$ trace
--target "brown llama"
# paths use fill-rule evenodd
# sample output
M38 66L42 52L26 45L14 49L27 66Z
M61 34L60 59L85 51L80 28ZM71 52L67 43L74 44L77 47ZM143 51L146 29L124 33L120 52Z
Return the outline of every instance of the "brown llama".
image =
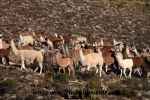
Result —
M63 35L63 37L65 44L71 45L70 44L70 42L71 38L69 34L67 35Z
M10 42L3 39L2 42L2 49L8 49L10 46L11 45L7 42Z
M70 74L71 70L74 76L74 72L73 61L71 58L62 58L61 59L60 54L61 53L57 52L55 54L57 65L58 63L59 67L58 73L60 73L60 69L63 69L64 74L65 72L65 66L66 68L68 65L69 69L68 67L69 72L69 76Z
M102 56L105 62L105 71L107 74L108 67L114 68L113 67L114 63L115 64L117 68L117 73L119 69L118 66L118 64L114 56L113 55L113 47L105 47L101 49L99 48L101 47L96 47L96 52L100 53L99 52L98 50L100 49L102 53Z
M35 40L41 42L45 42L45 34L37 33L36 34L33 30L31 33L31 34L34 38Z
M104 47L102 46L109 46L107 47L111 46L111 43L106 41L104 43L103 38L99 38L99 40L100 46Z
M5 65L9 65L9 60L10 50L8 49L0 49L0 59L1 59L0 63L2 63L2 57L4 57L6 61Z

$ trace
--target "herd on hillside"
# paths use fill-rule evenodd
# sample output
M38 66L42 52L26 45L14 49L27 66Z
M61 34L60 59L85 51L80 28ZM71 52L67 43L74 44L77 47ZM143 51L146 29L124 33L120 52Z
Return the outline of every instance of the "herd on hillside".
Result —
M103 70L106 74L107 73L111 71L115 71L116 74L120 74L120 78L122 77L122 73L125 77L127 77L131 78L131 75L137 74L141 77L143 76L147 76L150 66L149 56L150 54L150 49L148 45L144 45L139 50L134 44L130 44L126 42L116 41L115 37L111 37L111 41L104 41L103 38L99 37L96 38L92 37L88 40L84 37L80 36L78 37L68 35L59 35L59 37L57 33L52 34L42 33L36 33L32 31L28 34L23 34L26 32L18 31L17 32L17 38L12 39L8 40L5 40L1 34L0 37L0 63L5 65L8 66L10 62L11 51L12 53L20 59L21 63L21 70L25 69L28 73L26 66L36 61L38 65L34 71L35 72L40 68L40 74L41 76L43 67L53 66L57 66L58 68L58 72L59 74L62 69L64 74L65 72L66 67L68 70L69 76L71 72L74 76L76 71L82 71L80 72L90 71L94 69L96 73L100 72L99 73L100 78ZM5 59L5 63L4 64L3 59Z

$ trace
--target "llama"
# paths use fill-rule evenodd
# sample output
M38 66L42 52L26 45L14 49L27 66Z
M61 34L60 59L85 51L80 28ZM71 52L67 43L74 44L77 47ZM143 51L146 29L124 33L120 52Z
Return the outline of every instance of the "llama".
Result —
M150 61L148 56L146 54L143 58L144 63L146 67L145 69L147 72L147 69L150 70Z
M49 49L53 50L54 46L53 48L53 42L51 41L47 38L45 38L46 42L47 42L48 48Z
M8 42L10 41L7 41L3 40L2 43L2 49L7 49L11 46L10 45Z
M140 54L139 52L134 45L132 48L132 50L135 54L136 57L142 57L144 53L141 52Z
M122 77L122 73L125 75L125 77L127 77L126 75L126 70L128 68L130 71L128 77L131 78L131 73L132 73L133 60L132 59L122 59L123 56L122 56L122 53L121 52L120 53L116 53L115 56L118 62L118 64L120 66L121 69L120 69L121 70L121 73L120 73L120 79ZM123 72L122 72L123 71Z
M14 55L18 56L21 60L21 70L24 69L28 72L28 71L25 66L25 61L29 64L33 62L34 59L36 59L36 61L37 61L40 68L40 75L42 72L43 65L42 64L43 60L43 56L41 52L40 51L32 50L18 50L15 45L13 40L11 40L10 43L10 45L14 54ZM34 71L35 73L38 69L38 66Z
M34 50L34 47L28 45L22 46L20 40L18 43L18 50Z
M43 57L44 60L43 61L46 67L47 66L56 66L57 62L56 64L55 53L57 51L46 51L43 55L44 59Z
M112 39L112 44L114 47L118 47L120 52L121 50L122 52L122 50L124 46L123 47L123 42L117 42L113 36Z
M141 76L140 69L142 69L142 72L147 75L148 71L147 67L145 66L144 59L141 57L128 57L127 53L125 51L123 54L123 59L129 59L129 58L133 60L133 64L132 71L133 69L135 74L135 71L138 71L139 76Z
M45 38L47 42L48 46L54 49L58 49L59 46L64 44L64 40L60 38L53 36L49 36L51 37L47 37Z
M111 46L110 42L105 42L104 43L103 38L99 38L99 44L97 44L103 47L104 46Z
M30 44L29 43L33 45L34 40L31 35L27 36L22 36L21 32L19 30L18 32L19 38L21 42L22 44L23 42L23 46Z
M70 34L66 35L63 35L64 43L70 45L70 41L71 39Z
M105 47L101 49L103 60L104 58L105 64L105 71L107 74L108 68L108 66L112 66L111 67L115 64L117 68L118 71L118 65L115 58L112 53L110 48L105 48ZM99 53L99 51L100 47L96 47L96 52ZM109 49L110 49L110 50L109 51Z
M59 49L60 49L61 55L62 53L63 58L68 57L70 56L68 47L65 43L64 45L61 45Z
M71 57L74 63L75 69L76 69L79 63L80 59L79 55L79 51L78 50L70 49L69 50L69 57Z
M55 54L57 65L58 63L59 67L58 73L60 73L60 69L62 68L64 73L65 73L65 67L67 67L68 65L69 69L68 67L69 72L69 76L70 74L71 70L74 76L74 72L73 61L71 58L60 58L60 54L61 53L57 52Z
M36 41L35 44L37 47L37 42L40 42L40 47L42 42L46 42L45 37L45 36L39 33L40 34L37 34L33 31L30 33Z
M89 39L90 43L90 44L94 44L95 42L99 42L99 38L91 38Z
M94 53L94 48L92 49L88 49L82 48L83 54L86 55L92 53ZM80 45L76 45L75 48L76 50L81 48L81 46Z
M125 52L127 53L128 57L134 57L134 55L130 53L129 46L126 46Z
M97 64L99 68L99 76L101 77L102 68L104 60L102 56L102 53L101 52L97 53L92 53L85 55L83 53L82 48L78 48L77 50L79 50L80 61L82 65L83 66L87 66L87 70L89 71L92 67L96 68L96 73L98 73L98 71Z
M87 38L81 36L76 39L77 40L83 42L87 42Z
M2 42L2 34L0 34L0 49L4 48L3 47Z
M0 59L1 61L3 56L4 57L6 61L5 65L7 65L5 66L9 65L9 60L10 50L8 49L0 49ZM3 61L0 62L1 64L2 62Z

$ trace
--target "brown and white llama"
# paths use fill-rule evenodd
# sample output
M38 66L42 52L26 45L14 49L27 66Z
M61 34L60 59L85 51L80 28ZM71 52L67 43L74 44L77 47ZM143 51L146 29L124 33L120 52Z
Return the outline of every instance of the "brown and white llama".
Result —
M129 58L133 60L133 65L132 69L134 72L135 74L135 71L138 71L138 73L141 77L141 75L140 69L142 69L142 71L147 77L148 70L146 65L145 64L143 57L129 57L126 52L123 52L123 59L129 59Z
M31 34L36 41L35 45L37 46L37 42L41 43L40 44L40 47L42 42L46 42L45 37L45 35L40 33L36 33L33 31L32 30Z

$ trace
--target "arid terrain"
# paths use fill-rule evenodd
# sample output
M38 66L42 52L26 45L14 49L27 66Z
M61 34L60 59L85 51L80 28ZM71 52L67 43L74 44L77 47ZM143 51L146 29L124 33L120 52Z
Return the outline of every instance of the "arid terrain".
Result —
M5 39L14 39L18 38L17 30L27 31L32 28L36 33L46 33L51 34L55 33L62 34L66 34L82 36L86 37L88 39L91 37L103 37L105 42L105 40L110 41L111 36L113 36L118 40L126 41L131 44L133 43L140 48L144 44L150 45L150 0L1 0L0 7L0 31ZM111 71L107 76L103 73L101 78L99 78L99 75L94 72L88 72L82 73L77 71L74 76L66 74L61 73L57 75L57 67L47 66L46 65L47 69L44 69L41 76L38 75L39 71L35 74L33 71L36 65L32 64L26 68L30 71L20 70L20 62L16 64L12 64L12 63L8 66L0 65L0 99L25 100L36 100L51 99L55 100L62 99L77 99L100 100L111 100L109 99L118 100L129 100L127 99L136 100L148 100L150 97L150 77L146 78L140 77L138 75L134 75L131 79L127 78L118 78L120 77ZM84 91L95 91L106 92L97 94L95 93L81 93ZM61 91L58 93L50 93L50 91ZM70 91L75 93L64 93L64 91ZM11 55L13 59L17 59L12 55Z

